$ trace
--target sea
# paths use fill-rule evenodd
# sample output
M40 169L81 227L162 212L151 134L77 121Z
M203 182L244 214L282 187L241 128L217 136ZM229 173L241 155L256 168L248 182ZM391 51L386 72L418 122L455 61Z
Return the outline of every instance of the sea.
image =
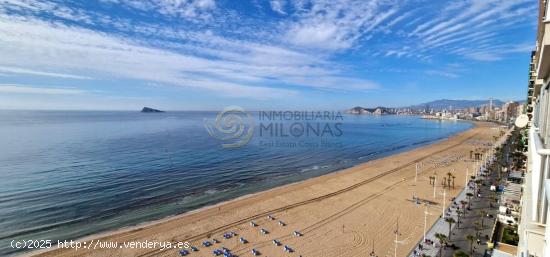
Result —
M125 111L0 111L0 256L17 254L30 250L14 248L12 243L23 240L69 240L172 216L249 194L329 173L372 160L430 144L471 128L472 124L467 122L428 120L415 116L381 115L350 115L338 112L244 112L238 108L224 113L193 111L150 113Z

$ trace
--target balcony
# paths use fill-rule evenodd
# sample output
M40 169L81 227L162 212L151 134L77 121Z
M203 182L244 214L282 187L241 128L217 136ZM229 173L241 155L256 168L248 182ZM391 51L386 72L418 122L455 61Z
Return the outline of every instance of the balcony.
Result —
M546 203L549 198L545 195L550 193L550 185L548 182L547 184L550 173L550 149L546 148L539 134L539 129L535 127L534 123L529 132L529 150L531 166L532 180L531 190L532 202L532 220L540 223L544 223L547 209Z
M540 57L538 58L537 73L537 79L546 79L550 73L550 22L545 22L542 24L543 28L543 33L540 44Z
M533 214L532 212L534 203L530 200L532 199L531 190L527 190L533 185L532 178L533 173L527 173L525 177L525 189L522 199L522 212L519 226L520 236L520 241L517 249L522 253L516 256L529 256L529 254L540 257L544 256L545 230L546 228L539 223L533 222L531 218Z

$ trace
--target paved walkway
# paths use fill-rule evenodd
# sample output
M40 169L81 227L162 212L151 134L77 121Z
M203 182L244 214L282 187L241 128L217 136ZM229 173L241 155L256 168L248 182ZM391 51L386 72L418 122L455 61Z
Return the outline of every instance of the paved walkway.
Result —
M426 239L434 241L434 245L430 245L426 243L422 243L424 249L420 251L418 248L418 243L416 248L418 256L420 256L423 254L430 256L435 256L438 254L440 247L439 249L438 241L435 236L436 233L440 233L446 235L449 233L449 228L448 223L444 221L444 219L440 217L432 227L427 231L426 235ZM466 200L466 194L468 190L465 189L456 197L455 202L458 203L462 200ZM455 208L451 208L450 207L451 211L447 210L447 214L446 217L451 217L457 221L457 214ZM436 215L441 216L441 210L436 210L435 208L431 208L427 211L432 215ZM410 253L409 257L414 257L414 251ZM456 228L456 224L453 224L452 229Z
M443 249L442 256L448 257L452 257L455 251L461 250L469 254L470 250L470 243L466 239L466 235L475 235L475 229L474 222L481 221L480 210L486 210L492 217L496 217L498 207L495 203L491 209L490 205L492 193L489 189L489 184L486 186L481 186L481 197L477 197L473 190L466 188L458 195L455 201L459 206L461 200L467 200L466 193L471 191L475 195L471 200L471 208L467 211L465 216L460 217L460 225L458 228L456 223L452 225L451 244L455 245L454 250L451 246ZM427 233L426 238L434 242L433 245L422 242L423 250L419 250L418 245L415 249L418 256L426 255L434 257L439 255L440 247L435 235L437 232L448 236L449 230L449 225L440 217ZM474 257L479 257L483 256L487 246L486 234L488 239L493 229L494 219L485 217L483 227L480 231L480 244L474 241ZM451 217L457 221L457 216L456 209L452 204L446 217ZM429 212L436 215L441 215L441 209L438 213L432 208ZM414 257L414 251L409 254L409 257ZM488 180L493 182L493 177Z
M466 239L467 235L474 235L476 234L474 222L481 222L481 218L480 211L483 210L489 214L489 217L484 217L483 227L479 232L479 243L474 241L473 246L474 251L472 256L479 257L483 256L487 248L487 242L491 236L492 230L495 223L495 219L491 217L497 217L498 205L493 203L493 207L490 207L492 194L488 186L481 186L481 197L472 197L471 208L461 220L461 227L453 230L453 238L452 243L456 245L457 249L454 250L449 248L444 250L444 256L452 257L455 250L457 250L461 250L467 253L470 253L470 242ZM489 181L493 181L492 177Z

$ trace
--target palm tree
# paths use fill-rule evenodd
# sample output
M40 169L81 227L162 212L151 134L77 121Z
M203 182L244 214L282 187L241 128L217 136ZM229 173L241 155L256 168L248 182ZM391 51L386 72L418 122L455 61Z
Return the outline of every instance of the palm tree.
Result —
M439 254L440 257L442 256L444 242L445 244L447 241L447 236L444 236L446 235L440 233L436 233L435 236L438 240L441 246L440 249L441 247Z
M468 202L464 200L460 200L460 202L462 206L463 209ZM464 211L464 216L466 214Z
M475 196L471 193L469 191L466 195L468 199L468 209L472 208L471 207L471 197Z
M473 243L475 242L476 238L476 236L470 234L466 236L467 241L469 241L470 245L470 254L473 254Z
M455 251L453 255L453 257L469 257L469 256L466 252L462 251Z
M452 179L452 187L454 190L455 186L455 178L456 178L453 174Z
M457 228L459 228L460 223L460 219L461 215L465 214L464 213L464 211L459 210L455 211L457 212Z
M479 237L479 231L482 229L481 224L479 221L475 221L474 224L475 233L476 237Z
M496 180L497 187L501 185L499 184L501 184L503 179L500 177L501 175L500 171L498 174L499 175L497 179Z
M479 214L481 218L481 227L485 226L484 225L484 219L487 214L487 211L483 210L481 210L480 209Z
M449 227L448 239L451 240L451 236L452 234L451 232L452 224L456 223L455 219L451 218L453 217L447 217L449 218L445 218L445 222L447 222Z
M481 179L477 179L475 182L477 186L476 189L476 190L481 187L482 181Z

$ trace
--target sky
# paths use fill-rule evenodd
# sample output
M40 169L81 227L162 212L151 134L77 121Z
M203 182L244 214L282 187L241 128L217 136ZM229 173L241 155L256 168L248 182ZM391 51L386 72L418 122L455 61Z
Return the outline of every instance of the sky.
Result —
M538 10L537 1L527 0L244 0L139 0L62 1L0 0L0 109L137 110L144 106L167 110L220 110L226 106L235 105L250 109L342 109L358 106L372 107L377 106L399 107L441 99L482 99L521 100L525 99L530 51L534 48Z

